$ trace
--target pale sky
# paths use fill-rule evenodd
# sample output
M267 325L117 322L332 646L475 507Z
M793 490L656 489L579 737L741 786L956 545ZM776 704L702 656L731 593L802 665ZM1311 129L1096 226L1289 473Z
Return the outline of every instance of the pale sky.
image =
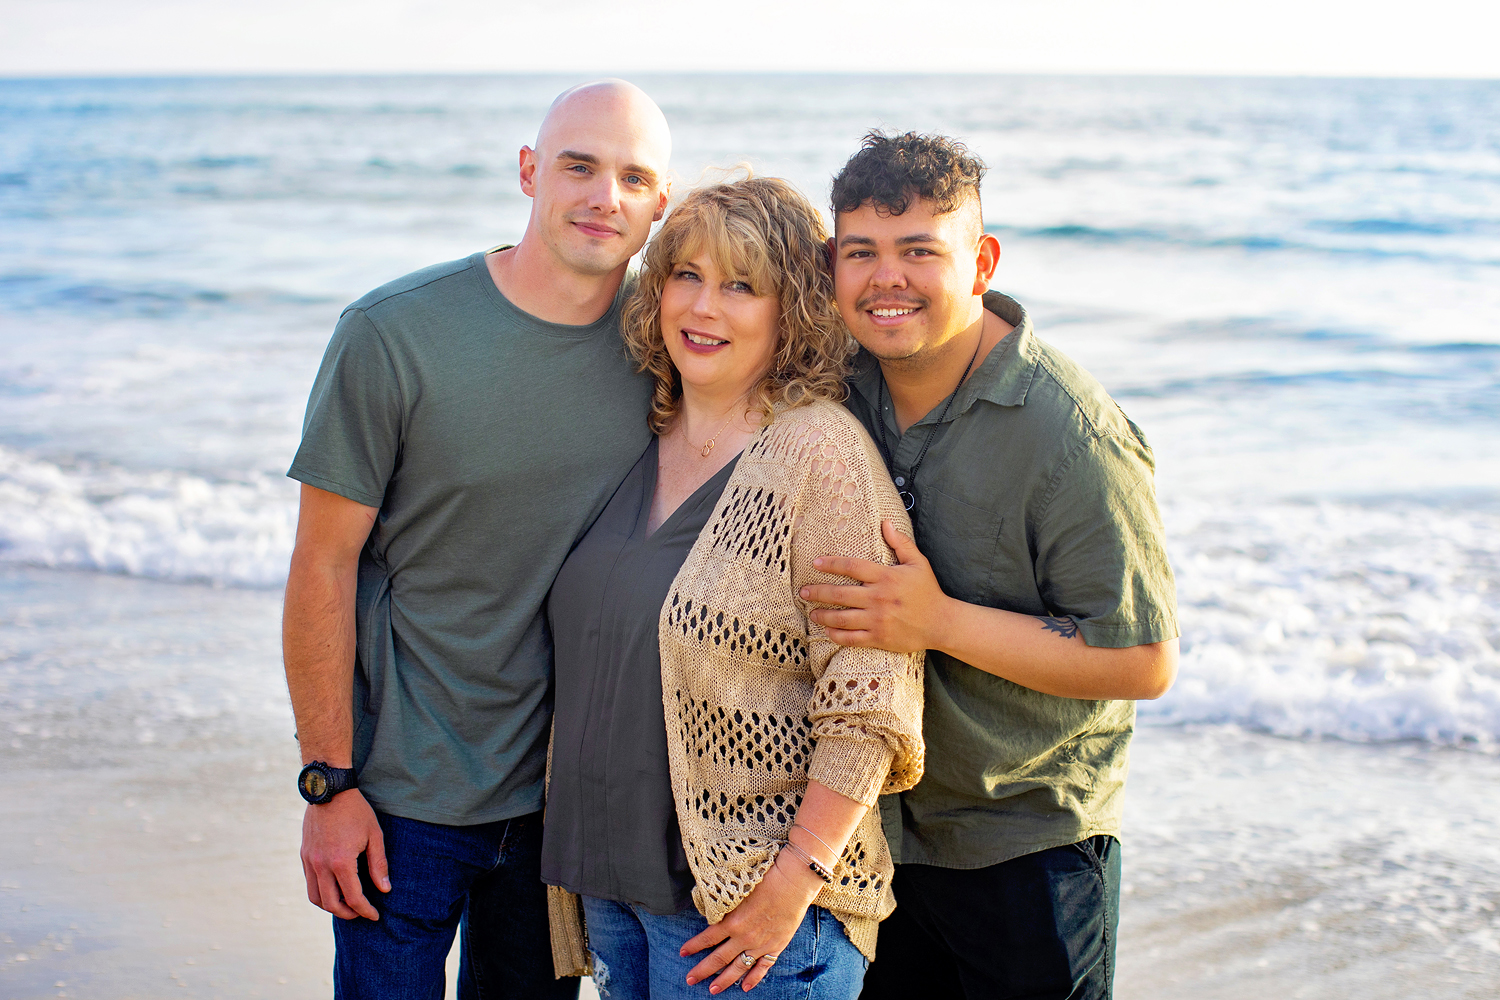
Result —
M494 0L0 0L0 76L292 72L723 71L1008 72L1500 77L1500 0L871 0L755 0L733 3L674 0L566 0L523 4Z

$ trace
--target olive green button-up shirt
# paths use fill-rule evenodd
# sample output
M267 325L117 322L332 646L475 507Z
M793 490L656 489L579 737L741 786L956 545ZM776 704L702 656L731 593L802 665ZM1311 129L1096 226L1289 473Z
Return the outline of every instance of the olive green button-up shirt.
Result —
M915 536L946 594L967 602L1030 615L1070 617L1091 646L1125 647L1168 640L1178 635L1173 575L1166 556L1153 482L1154 461L1143 434L1089 373L1034 335L1026 310L1009 297L989 292L984 306L1015 327L960 388L944 422L940 405L900 435L888 391L878 412L882 386L879 364L863 351L856 360L848 405L882 445L896 475L915 496ZM927 653L925 681L926 773L914 790L882 800L886 832L898 862L975 869L1104 833L1119 837L1128 752L1135 716L1133 702L1067 699L1030 690L938 652ZM930 434L931 443L913 481L912 469Z

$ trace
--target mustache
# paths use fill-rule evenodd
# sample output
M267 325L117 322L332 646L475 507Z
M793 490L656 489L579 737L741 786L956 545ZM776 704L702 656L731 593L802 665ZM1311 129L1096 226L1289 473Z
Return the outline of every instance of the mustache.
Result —
M872 295L857 301L856 308L862 311L874 308L898 308L913 307L920 308L925 307L928 303L926 299L919 297L894 297L887 295Z

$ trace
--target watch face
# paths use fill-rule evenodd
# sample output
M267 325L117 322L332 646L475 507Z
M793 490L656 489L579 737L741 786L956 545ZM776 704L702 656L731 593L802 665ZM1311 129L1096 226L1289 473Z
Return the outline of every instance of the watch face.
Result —
M306 796L311 799L320 799L328 792L328 781L326 775L317 769L309 769L302 777L302 788Z

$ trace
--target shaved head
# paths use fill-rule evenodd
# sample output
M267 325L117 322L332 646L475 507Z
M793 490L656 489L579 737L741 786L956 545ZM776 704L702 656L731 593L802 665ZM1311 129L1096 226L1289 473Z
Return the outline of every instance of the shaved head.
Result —
M540 157L549 158L570 147L566 136L578 132L623 131L631 133L664 173L671 151L671 136L666 118L656 103L639 87L621 79L604 79L578 85L563 92L552 103L538 131L535 148Z
M531 217L518 249L524 254L541 249L550 260L548 265L579 276L623 276L629 259L645 244L652 222L663 216L670 193L668 168L671 146L669 126L660 108L641 89L625 80L605 79L575 86L556 97L541 123L534 146L520 149L521 190L533 199Z

